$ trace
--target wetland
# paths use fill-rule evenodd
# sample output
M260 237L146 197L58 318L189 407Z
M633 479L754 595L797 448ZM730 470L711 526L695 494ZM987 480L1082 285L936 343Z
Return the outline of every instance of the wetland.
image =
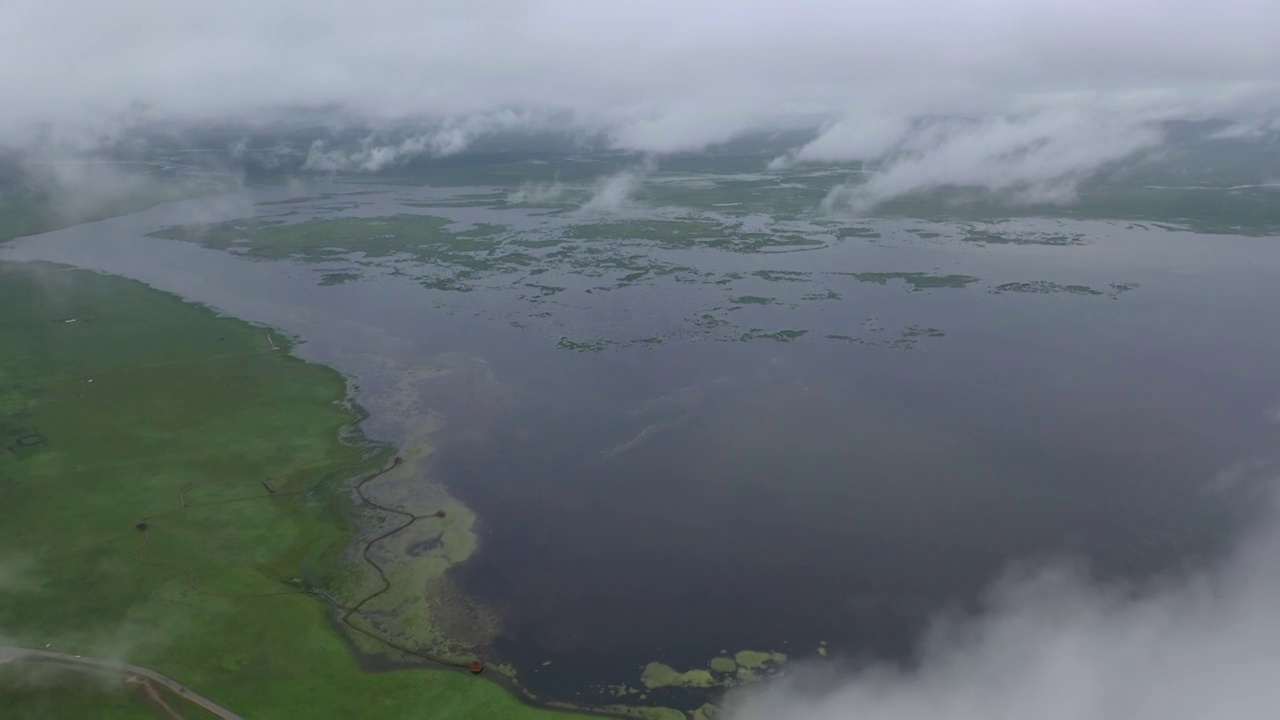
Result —
M878 660L908 664L930 616L973 603L1010 563L1064 555L1086 559L1101 577L1138 578L1215 556L1248 512L1250 489L1213 484L1223 467L1271 451L1280 339L1262 330L1280 293L1267 232L1215 235L1208 219L1196 228L1061 216L829 218L794 200L822 193L822 182L798 173L753 175L653 171L634 202L601 212L582 209L592 184L538 187L547 180L510 169L446 182L265 184L21 238L0 247L8 327L3 357L5 519L36 591L4 604L0 628L25 627L25 643L112 644L121 632L143 636L129 655L257 717L289 717L310 692L366 718L338 695L396 694L382 717L430 704L433 717L479 717L476 707L536 715L535 706L657 717L706 717L725 692L787 673L794 664ZM299 638L322 651L286 663ZM102 595L91 604L74 590L90 580ZM299 688L298 696L268 697L282 682ZM477 658L486 664L480 680L463 671Z

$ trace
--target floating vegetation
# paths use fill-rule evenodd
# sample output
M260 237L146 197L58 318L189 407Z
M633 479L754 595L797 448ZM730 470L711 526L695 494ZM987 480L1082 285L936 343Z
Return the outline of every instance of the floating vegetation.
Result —
M832 333L824 336L827 340L851 343L869 346L876 346L899 350L911 350L916 348L920 338L938 338L945 337L946 333L938 328L911 325L903 329L896 338L887 341L870 339L846 334ZM868 321L866 327L869 332L880 332L884 329L872 321Z
M1040 280L1042 281L1005 283L995 287L991 292L998 293L1004 293L1008 292L1042 294L1065 293L1079 295L1103 295L1104 293L1084 285L1062 285L1053 282Z
M342 272L332 272L323 274L319 284L322 286L329 286L343 284L359 280L362 276L358 273L354 272L340 271Z
M784 653L747 650L742 650L735 654L734 659L739 666L751 669L762 669L772 665L777 665L786 661L787 657Z
M762 675L776 674L787 660L785 653L748 650L741 650L731 657L723 656L712 659L709 663L709 669L697 668L682 672L661 662L652 662L646 665L641 675L641 683L650 690L662 688L728 688L758 680Z
M506 194L502 192L494 192L492 193L464 193L428 202L402 202L404 206L429 208L446 206L453 207L490 207L502 205L506 200Z
M645 668L641 675L641 683L650 690L667 687L684 687L707 688L714 687L719 684L710 671L705 669L695 669L681 672L670 666L659 662L651 662Z
M843 227L836 230L836 236L841 239L850 238L881 238L881 233L869 227Z
M1087 245L1084 235L1079 233L1069 234L1046 232L1031 232L1027 231L1004 233L999 233L987 230L972 228L968 228L960 239L966 242L982 244L1044 245L1053 246Z
M704 329L712 329L728 325L729 321L715 316L709 313L704 313L690 320L694 326Z
M939 329L931 327L914 326L909 326L903 331L902 336L907 338L922 337L943 337L947 334Z
M718 657L710 660L710 667L713 671L723 673L731 673L736 672L738 666L735 660L730 657Z
M823 293L813 293L807 294L801 299L809 301L838 300L841 299L841 295L832 290L828 290Z
M755 276L768 281L777 282L804 282L810 277L810 273L797 271L767 270L760 270L752 273Z
M750 340L764 339L773 340L779 342L790 342L798 339L808 333L808 330L795 330L787 329L770 332L765 332L760 329L752 329L742 335L740 339L745 341Z
M862 282L884 285L893 280L899 280L911 287L913 291L917 291L941 288L963 288L980 280L976 277L956 274L938 275L922 272L865 272L863 273L835 273L851 276Z
M529 283L524 283L524 286L537 290L539 295L543 297L553 295L562 292L566 289L565 287L544 285Z
M754 231L746 231L717 221L697 219L655 220L584 224L574 225L565 230L563 237L577 239L627 241L646 241L668 249L683 249L699 247L740 252L761 252L777 249L812 248L826 246L822 240L797 233Z
M784 267L717 271L675 261L674 254L685 249L770 252L794 243L823 245L802 232L769 230L773 222L754 217L725 220L724 216L661 218L580 223L553 221L520 232L496 223L463 224L435 215L403 214L373 218L345 217L287 222L279 218L246 219L214 224L169 228L153 234L159 237L186 240L256 258L353 263L350 269L323 272L321 285L347 284L368 276L369 268L382 268L396 275L407 275L429 290L462 294L479 290L515 291L510 297L531 304L545 303L554 296L585 296L674 282L711 288L729 288L739 281L779 283L778 295L738 294L719 299L711 309L686 319L683 327L638 339L622 336L583 341L562 336L556 347L573 352L599 352L613 345L655 344L682 337L731 342L762 340L793 342L808 330L748 328L730 323L728 314L754 304L798 311L801 302L842 300L835 286L807 291L815 272ZM899 283L912 292L965 288L981 280L969 275L906 270L890 272L822 272L830 283L835 275L877 285ZM1133 286L1115 284L1109 292L1083 286L1042 283L1006 283L992 292L1106 294L1114 297ZM569 328L557 321L530 322L550 314L524 313L507 320L514 327L552 326ZM870 226L836 227L833 231L845 237L866 235ZM908 349L918 336L906 334L893 341L870 342ZM599 278L591 283L537 281L537 277ZM569 299L560 305L572 313L583 308ZM865 342L832 334L829 339ZM818 227L795 222L791 228ZM868 327L862 333L879 332L880 328ZM489 200L489 194L471 199Z
M1063 285L1054 282L1041 280L1042 281L1005 283L995 287L990 291L996 294L1007 293L1049 294L1060 293L1084 296L1106 296L1116 300L1119 295L1135 289L1140 286L1136 283L1110 283L1106 292L1086 285L1074 284Z
M589 352L593 353L603 351L615 343L611 340L575 341L565 337L561 337L555 348L562 350L576 352Z
M932 239L942 237L942 234L937 232L912 228L908 228L906 231L923 239Z
M717 715L719 711L719 707L711 703L707 703L692 711L691 716L692 720L709 720Z

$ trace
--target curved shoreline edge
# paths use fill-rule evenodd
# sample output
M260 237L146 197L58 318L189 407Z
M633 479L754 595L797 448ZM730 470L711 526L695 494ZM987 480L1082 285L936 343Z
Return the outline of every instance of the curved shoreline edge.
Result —
M37 591L23 592L0 610L0 626L22 646L77 647L93 658L95 647L129 640L129 660L199 689L256 718L287 717L297 710L331 712L340 717L406 717L419 707L424 717L569 717L561 711L537 708L511 684L446 671L366 673L358 670L347 640L331 629L329 607L312 601L306 585L323 587L350 536L346 528L326 527L314 509L341 509L345 500L324 487L345 487L360 473L340 435L360 417L338 372L287 354L293 346L267 342L261 328L136 282L85 270L57 269L58 293L50 293L50 264L0 262L0 292L29 315L12 321L8 353L0 349L1 384L11 391L2 406L34 423L44 439L23 460L6 459L0 478L19 493L8 512L0 512L8 536L0 538L0 561L16 557L22 545L36 549L24 572ZM145 549L183 572L131 562L141 543L163 540ZM371 712L361 699L402 698L395 708ZM316 468L292 472L298 458L319 458ZM94 604L71 590L87 583L95 589ZM42 499L61 500L60 514L42 512ZM221 596L204 595L191 589L194 576ZM99 310L92 320L73 323L87 307ZM164 438L153 454L137 446ZM279 593L281 581L295 589Z

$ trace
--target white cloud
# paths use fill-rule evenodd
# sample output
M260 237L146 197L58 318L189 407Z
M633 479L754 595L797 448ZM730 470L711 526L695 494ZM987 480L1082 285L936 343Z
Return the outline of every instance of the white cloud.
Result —
M589 213L605 214L614 213L632 206L636 194L642 187L646 177L653 169L653 162L647 162L640 166L628 169L600 179L595 185L592 195L583 205L581 211Z
M878 114L865 111L855 111L822 129L817 138L770 163L770 169L779 169L806 162L844 162L873 160L887 154L906 139L911 129L910 119L888 114Z
M1061 567L1011 578L994 591L983 616L938 625L922 649L919 666L909 671L878 666L851 672L841 681L816 682L817 668L798 668L792 680L739 696L727 720L1003 720L1268 720L1280 705L1280 685L1274 681L1280 669L1280 539L1273 513L1267 525L1245 539L1229 560L1217 568L1142 589L1098 586L1075 568Z
M511 204L522 204L539 205L560 202L571 192L570 188L559 182L545 183L531 183L525 182L515 191L508 194L506 201Z
M464 151L476 139L487 134L514 131L535 131L552 125L555 119L543 113L503 110L490 113L473 115L460 118L448 118L432 127L395 142L387 139L388 131L377 131L362 139L355 148L331 148L322 140L315 141L309 151L303 167L308 170L326 172L363 172L374 173L420 156L445 157ZM395 130L400 135L404 130Z
M1177 96L1194 112L1209 97L1233 87L1242 109L1275 103L1280 56L1273 29L1280 26L1280 4L1269 0L1076 0L980 0L974 2L867 0L764 0L746 6L726 0L595 2L591 0L321 0L301 4L287 0L119 0L115 2L7 0L0 28L0 142L14 146L40 137L91 142L136 121L255 119L290 109L327 108L378 127L402 121L448 123L422 143L422 152L448 153L493 127L482 121L473 129L470 118L491 118L509 108L545 112L605 131L623 148L660 152L697 148L754 127L822 117L833 119L869 108L898 117L1009 112L1027 97L1047 93L1083 93L1111 100L1159 90ZM357 167L399 152L398 140L355 160ZM806 151L825 157L844 142L834 135ZM858 133L848 123L832 131Z
M863 183L841 185L830 191L822 206L829 211L865 212L883 201L945 187L980 188L1017 203L1065 203L1074 200L1078 184L1106 165L1159 145L1163 136L1147 113L1072 106L1057 106L1021 115L987 117L977 120L946 119L928 122L895 140L882 167Z

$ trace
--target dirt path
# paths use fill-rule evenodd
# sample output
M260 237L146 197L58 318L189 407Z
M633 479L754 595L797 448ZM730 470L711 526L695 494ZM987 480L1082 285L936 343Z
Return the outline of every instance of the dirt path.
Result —
M63 665L70 669L96 671L106 670L123 675L130 674L142 677L167 688L186 700L225 720L246 720L243 717L194 692L189 688L167 677L143 667L122 663L92 659L65 653L5 646L0 646L0 664L15 662L43 662Z

